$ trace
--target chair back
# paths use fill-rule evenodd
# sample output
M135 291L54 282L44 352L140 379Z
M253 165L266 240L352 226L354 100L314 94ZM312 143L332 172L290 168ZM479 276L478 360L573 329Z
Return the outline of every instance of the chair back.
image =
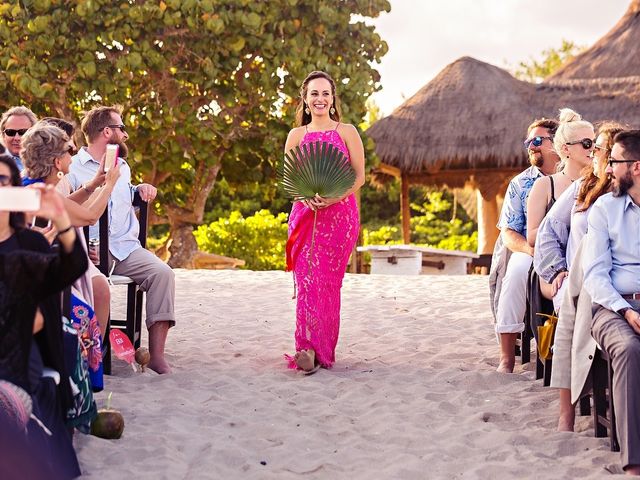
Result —
M99 251L99 257L100 263L97 268L107 277L110 277L109 264L109 206L106 207L98 222L99 230L99 240L100 244ZM138 238L143 248L146 248L148 224L148 203L142 199L137 191L133 198L132 205L137 211L138 219L140 228ZM85 226L83 229L87 246L89 243L89 226Z

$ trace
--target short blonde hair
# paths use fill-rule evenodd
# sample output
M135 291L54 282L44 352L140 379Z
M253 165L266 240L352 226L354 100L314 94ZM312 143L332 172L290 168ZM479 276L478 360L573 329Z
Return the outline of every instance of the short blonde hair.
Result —
M0 131L4 130L4 128L9 118L13 116L24 116L28 118L32 126L37 122L37 118L35 114L28 108L23 106L15 106L4 112L0 120Z
M62 156L65 152L65 144L69 142L69 138L65 132L59 128L53 125L45 123L38 123L26 132L21 142L21 159L23 160L28 176L34 179L40 179L48 177L52 172L55 166L55 159Z

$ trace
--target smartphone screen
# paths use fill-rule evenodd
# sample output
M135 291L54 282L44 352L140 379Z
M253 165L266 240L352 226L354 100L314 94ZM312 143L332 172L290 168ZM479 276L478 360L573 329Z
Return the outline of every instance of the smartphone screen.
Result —
M47 228L51 225L52 221L45 218L34 216L32 220L31 225L32 227Z
M0 187L0 210L21 212L32 212L40 209L40 191L36 189L23 187Z
M105 172L106 172L117 164L118 153L119 147L115 144L108 144L106 148L106 154L104 168Z

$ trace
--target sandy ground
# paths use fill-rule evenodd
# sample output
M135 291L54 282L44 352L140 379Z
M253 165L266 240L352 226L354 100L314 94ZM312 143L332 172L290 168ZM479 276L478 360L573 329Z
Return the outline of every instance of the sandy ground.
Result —
M591 417L577 417L576 433L556 433L557 392L534 380L534 365L518 366L514 375L496 374L497 349L488 299L488 277L347 275L343 287L342 327L334 368L307 377L286 368L283 352L293 353L294 310L291 275L280 272L214 271L177 271L177 325L170 333L167 355L175 371L169 376L134 372L125 363L114 359L114 376L106 378L106 390L96 396L99 406L104 406L107 392L113 392L112 406L122 412L127 423L122 439L110 441L77 434L76 446L85 477L102 479L231 479L236 478L283 479L306 478L391 479L516 478L523 479L612 478L602 466L618 463L618 454L609 451L608 439L594 439ZM114 294L115 302L124 303L124 287Z

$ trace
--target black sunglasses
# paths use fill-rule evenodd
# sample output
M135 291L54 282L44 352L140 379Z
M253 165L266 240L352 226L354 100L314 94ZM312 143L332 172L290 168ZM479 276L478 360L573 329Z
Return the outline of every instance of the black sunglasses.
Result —
M121 125L108 125L105 127L103 128L111 128L116 129L116 128L121 130L121 132L126 133L126 126L123 124L119 124Z
M78 152L78 150L72 146L69 146L65 151L64 149L64 153L67 153L72 156L76 155Z
M5 134L9 137L15 137L18 133L22 138L22 135L23 137L28 130L29 129L7 129L3 130L4 135Z
M11 185L12 181L12 180L11 176L2 174L0 174L0 185L3 186L7 186Z
M532 138L524 141L524 145L525 149L529 149L532 144L535 147L540 147L545 139L553 140L553 137L547 136L536 136Z
M622 163L634 163L640 161L640 160L620 160L614 159L611 157L609 157L607 161L607 163L609 167L613 167L613 164Z
M585 138L583 138L583 139L571 142L566 142L566 145L572 145L581 144L584 149L586 150L590 149L594 146L595 142L593 139Z

